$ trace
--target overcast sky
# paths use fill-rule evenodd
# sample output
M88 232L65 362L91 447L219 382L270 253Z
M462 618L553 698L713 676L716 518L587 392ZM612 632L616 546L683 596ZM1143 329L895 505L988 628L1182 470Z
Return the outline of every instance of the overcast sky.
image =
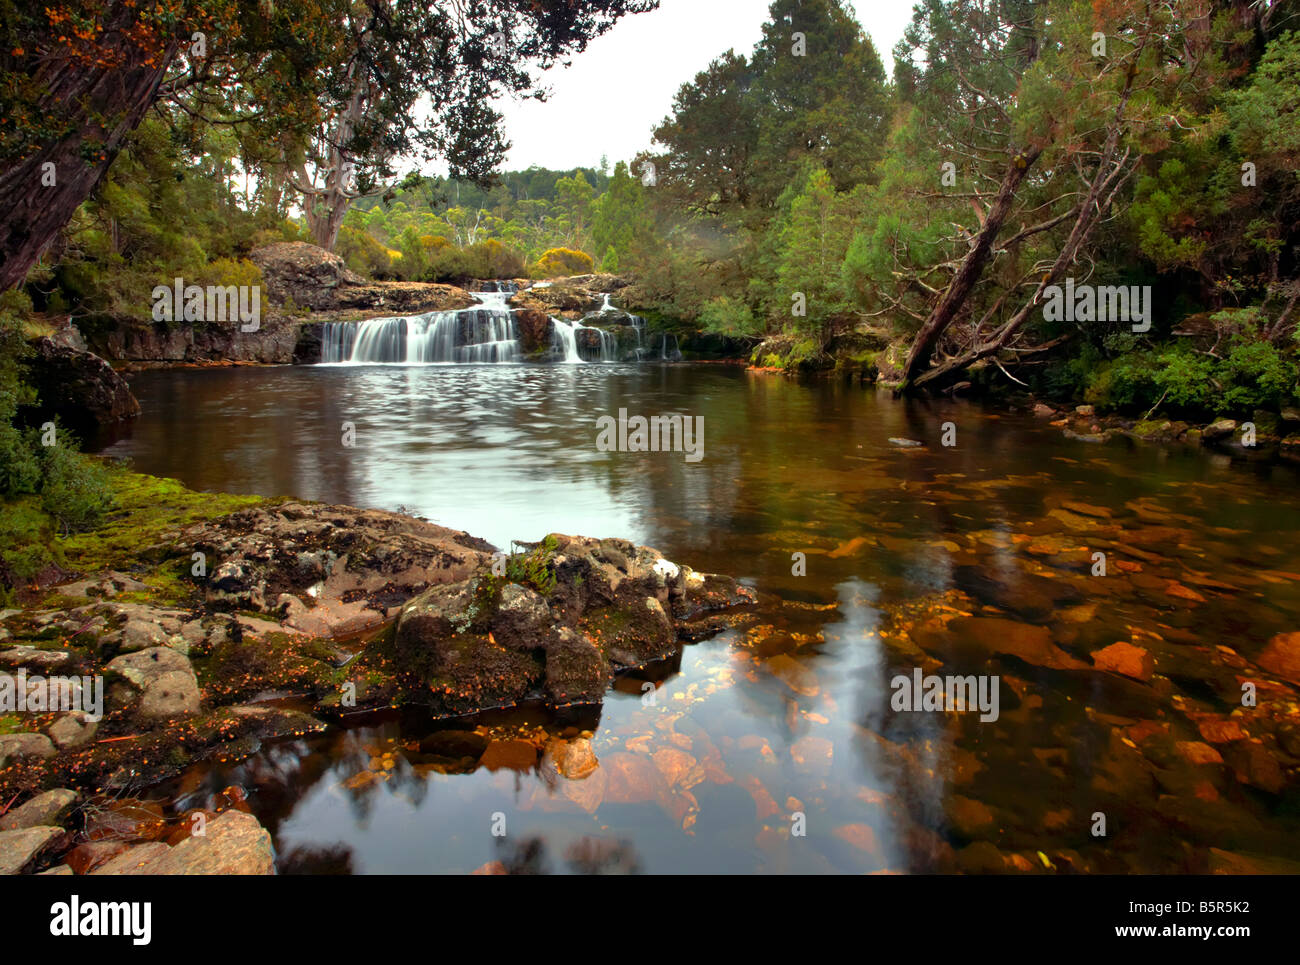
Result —
M547 102L505 100L500 106L504 114L506 137L513 143L503 170L524 169L532 165L561 170L581 166L596 167L603 152L612 166L619 160L629 160L639 151L649 147L652 128L667 115L679 86L689 81L714 58L729 49L748 55L760 38L770 0L662 0L659 10L624 18L605 35L595 40L566 69L558 67L542 76L553 94ZM888 74L892 76L892 49L910 20L913 0L856 0L857 18L873 41Z

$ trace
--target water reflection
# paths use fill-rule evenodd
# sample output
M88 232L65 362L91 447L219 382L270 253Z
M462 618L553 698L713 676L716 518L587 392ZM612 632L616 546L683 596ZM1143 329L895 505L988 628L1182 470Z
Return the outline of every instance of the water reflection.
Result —
M1204 871L1264 854L1300 862L1295 775L1300 759L1294 690L1278 681L1258 713L1240 713L1240 681L1273 635L1300 628L1300 508L1293 469L1209 458L1197 451L1103 448L1069 441L1029 418L990 414L953 402L903 403L834 382L806 385L720 366L609 366L243 369L143 373L133 384L147 414L110 451L193 486L407 509L503 545L554 531L631 538L700 569L731 573L770 595L752 622L616 683L598 718L557 720L529 710L445 724L396 717L270 748L236 768L195 772L159 793L183 810L236 783L274 834L283 870L353 872L603 872ZM1000 676L1001 717L987 725L968 713L893 713L888 680L915 669ZM705 459L692 465L678 453L597 453L594 420L622 408L634 414L684 413L705 418ZM1100 651L1121 641L1152 658L1155 674L1095 669ZM1096 810L1112 815L1112 834L1099 841L1088 832ZM356 448L341 446L342 422L356 424ZM957 424L957 447L939 444L946 421ZM1093 552L1107 555L1108 576L1093 576ZM926 443L900 449L897 436Z

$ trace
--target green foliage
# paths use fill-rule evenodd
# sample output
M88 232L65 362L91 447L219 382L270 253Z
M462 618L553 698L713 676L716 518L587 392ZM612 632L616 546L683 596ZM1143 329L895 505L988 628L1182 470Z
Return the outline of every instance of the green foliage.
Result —
M555 589L557 580L553 564L558 544L553 537L549 536L527 552L521 553L513 551L516 544L512 544L512 552L506 557L505 582L523 585L535 590L544 597L548 597Z
M706 330L734 335L747 335L757 333L761 328L749 306L742 302L725 295L710 300L703 308L699 320Z
M341 227L334 251L345 260L349 268L363 276L374 280L392 278L394 271L393 260L386 247L366 231L346 224Z
M107 473L99 462L84 455L60 441L57 445L40 447L41 481L40 491L42 508L59 524L63 532L80 531L94 528L115 505L109 486Z

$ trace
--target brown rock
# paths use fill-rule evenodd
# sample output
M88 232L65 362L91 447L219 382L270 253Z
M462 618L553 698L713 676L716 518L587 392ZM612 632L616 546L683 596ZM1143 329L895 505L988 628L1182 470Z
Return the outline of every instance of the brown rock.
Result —
M1149 681L1154 673L1154 659L1146 649L1121 641L1092 653L1091 658L1098 669L1117 673L1144 682Z
M1300 684L1300 630L1275 635L1255 661L1266 670L1293 683Z

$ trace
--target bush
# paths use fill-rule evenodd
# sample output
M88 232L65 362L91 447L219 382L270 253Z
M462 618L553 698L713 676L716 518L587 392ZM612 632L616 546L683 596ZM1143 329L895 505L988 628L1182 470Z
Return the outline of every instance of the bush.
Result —
M372 279L383 279L393 277L394 270L393 261L386 248L365 230L345 225L340 229L334 252L344 259L349 268L365 277Z
M763 328L756 320L750 307L743 302L726 296L720 296L709 301L704 307L699 319L703 328L708 331L732 335L756 334Z
M42 476L40 492L42 508L67 532L89 529L99 524L107 512L115 507L106 469L98 462L61 443L55 446L41 447L40 457Z
M594 270L594 260L584 252L562 247L549 249L542 254L532 268L532 275L536 278L562 277L590 273Z
M1296 396L1298 369L1295 363L1284 358L1272 344L1265 342L1238 340L1232 346L1229 353L1220 366L1224 388L1223 403L1228 410L1252 410L1256 408L1279 408Z

